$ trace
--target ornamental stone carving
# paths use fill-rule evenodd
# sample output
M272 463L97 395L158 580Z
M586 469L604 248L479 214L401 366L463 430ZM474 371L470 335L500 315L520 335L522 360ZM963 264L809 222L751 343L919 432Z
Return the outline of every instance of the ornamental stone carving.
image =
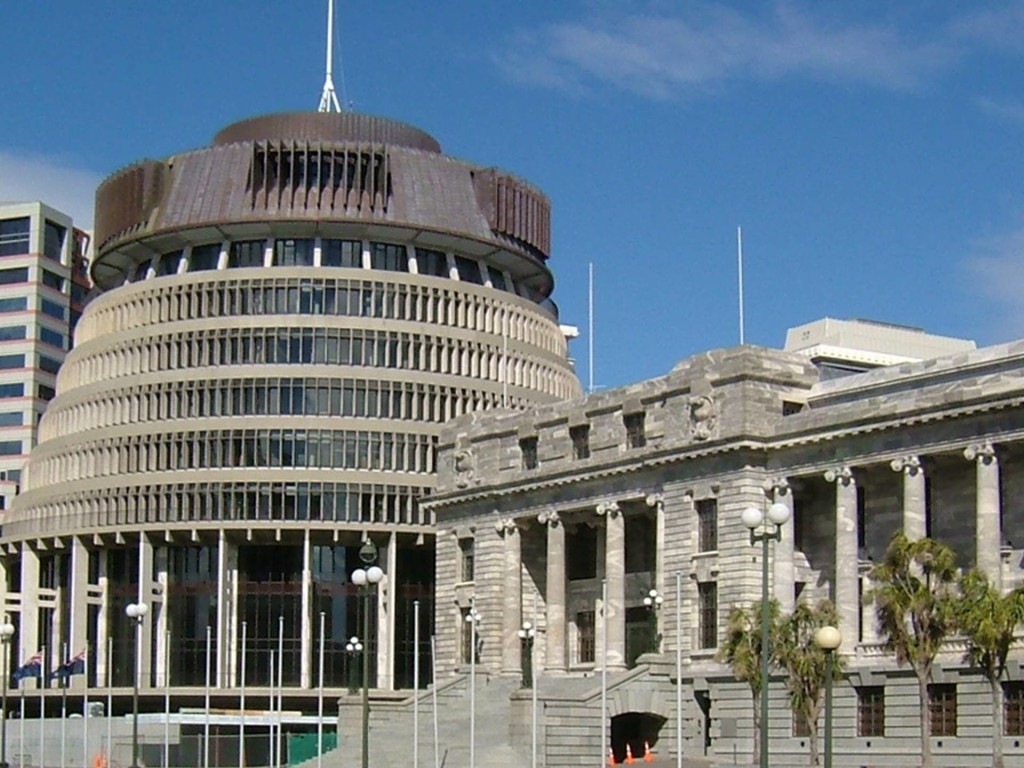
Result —
M494 525L495 529L499 536L504 537L508 535L516 533L518 530L518 525L516 519L511 517L498 517L495 521Z
M969 461L977 461L982 464L987 465L994 463L996 460L996 452L994 447L991 443L987 443L973 444L964 449L963 456Z
M824 474L824 478L827 482L840 484L844 486L851 485L854 481L853 473L850 467L846 466L841 466L827 470Z
M609 502L603 502L598 504L596 508L596 513L601 516L606 516L610 518L614 518L620 514L620 507L618 502L613 501Z
M904 456L892 460L890 464L891 469L896 472L901 472L906 475L915 476L923 470L922 463L919 456L913 455Z
M776 494L780 496L785 496L789 494L791 490L788 478L784 477L769 478L764 482L763 487L765 494L769 496Z
M645 498L645 502L648 507L654 507L658 509L662 509L664 502L664 495L661 493L652 493Z
M455 483L457 488L466 488L475 483L475 463L472 453L466 449L458 449L453 455L453 469L455 476Z
M537 516L538 522L542 525L556 527L561 523L561 517L557 511L542 511Z
M689 418L692 436L694 440L703 441L712 437L717 424L716 409L714 401L710 396L700 395L689 398Z

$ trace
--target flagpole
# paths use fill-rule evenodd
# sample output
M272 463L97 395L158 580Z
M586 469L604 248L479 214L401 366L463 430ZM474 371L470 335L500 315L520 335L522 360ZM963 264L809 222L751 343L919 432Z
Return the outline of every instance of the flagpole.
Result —
M276 768L277 764L274 754L275 735L274 730L273 718L275 694L274 691L275 669L275 655L272 649L270 652L270 672L268 717L270 742L269 746L270 756L270 768Z
M211 663L212 657L211 650L212 640L211 627L207 624L206 631L206 665L205 688L205 708L204 731L204 753L203 764L204 768L209 768L210 750L210 698L211 676Z
M277 729L277 764L281 766L281 757L283 742L282 722L283 716L283 673L284 661L283 657L284 637L284 616L280 615L278 625L278 666L277 670L278 678L278 706Z
M84 668L83 718L83 744L82 748L83 762L83 768L88 767L88 739L89 699L89 644L86 642L83 660Z
M58 667L59 675L59 683L61 687L62 694L61 699L61 740L60 744L61 766L66 765L66 733L67 711L67 674L69 667L70 660L68 656L68 645L65 641L63 645L63 663Z
M112 756L112 720L113 716L112 709L113 667L113 636L110 635L107 640L106 673L106 682L108 691L107 696L107 705L106 714L107 718L106 751L106 761L109 766Z
M239 747L239 768L244 768L245 762L245 729L246 707L246 674L247 622L243 621L241 625L241 681L240 704L240 724Z
M317 768L322 768L323 738L324 694L324 660L325 638L325 612L321 611L320 614L319 654L318 709L318 731Z
M419 768L419 696L420 672L419 657L420 635L420 600L414 600L414 641L413 645L414 679L413 684L414 690L413 713L413 768Z
M40 756L39 766L45 766L45 747L44 734L45 698L43 695L42 690L46 683L46 672L48 656L46 644L42 646L42 654L39 683L40 691L39 734Z
M19 734L19 768L24 768L25 742L25 702L24 689L19 678L18 685L20 696L20 711Z
M436 643L435 636L431 635L431 675L432 679L431 692L432 698L433 720L434 752L434 768L440 768L439 724L438 719L437 683L436 668Z
M164 759L164 768L170 768L169 750L170 748L170 717L171 707L169 674L170 670L169 656L170 650L170 629L165 630L164 647L164 676L165 698Z

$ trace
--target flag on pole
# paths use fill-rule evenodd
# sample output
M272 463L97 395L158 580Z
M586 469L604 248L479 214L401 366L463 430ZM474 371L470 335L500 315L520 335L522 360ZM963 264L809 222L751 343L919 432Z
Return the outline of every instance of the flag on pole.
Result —
M19 682L23 679L28 678L37 678L42 676L42 664L43 656L41 652L32 656L22 665L13 672L12 677L15 682Z
M58 666L50 675L50 679L65 678L79 674L85 674L86 655L86 651L84 650L72 658L67 660Z

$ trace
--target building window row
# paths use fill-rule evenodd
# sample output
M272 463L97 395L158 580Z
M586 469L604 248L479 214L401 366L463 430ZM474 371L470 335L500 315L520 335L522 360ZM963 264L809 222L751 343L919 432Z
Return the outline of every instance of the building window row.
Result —
M130 438L122 442L104 445L88 444L74 446L74 453L41 460L33 469L33 483L51 484L103 476L165 471L262 468L318 468L431 473L435 472L435 452L436 440L435 436L385 432L330 430L232 430L152 435Z
M30 236L31 222L28 216L8 219L0 220L0 256L25 255L30 252Z
M646 443L645 413L629 413L622 418L625 431L625 447L631 449L644 447ZM588 460L591 455L591 430L589 424L578 424L569 427L569 434L572 460ZM538 439L535 435L519 439L519 446L522 470L530 470L538 468Z
M257 278L250 281L226 280L174 285L147 290L139 296L105 307L96 304L85 319L80 333L83 340L124 330L135 330L148 325L194 319L270 315L299 315L353 317L398 320L466 329L501 335L511 341L522 342L555 355L565 356L565 341L557 327L531 310L452 289L356 279Z
M16 537L21 533L60 533L75 529L116 528L139 525L189 522L248 521L284 521L395 525L433 525L433 519L420 510L417 500L426 492L426 488L378 484L295 482L169 484L162 486L115 487L36 506L26 506L22 517L5 525L5 535Z

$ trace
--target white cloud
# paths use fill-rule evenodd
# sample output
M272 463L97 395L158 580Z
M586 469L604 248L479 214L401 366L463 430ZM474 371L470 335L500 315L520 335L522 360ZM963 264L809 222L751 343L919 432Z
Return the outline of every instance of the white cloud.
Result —
M990 301L997 325L997 338L1024 338L1024 303L1020 300L1024 292L1024 223L1017 230L975 241L972 245L966 265L976 291Z
M1024 103L1017 100L1009 99L998 99L987 97L982 97L977 100L978 107L983 111L989 114L1014 123L1024 124Z
M9 152L0 151L0 202L22 202L39 200L71 216L77 226L92 230L95 192L102 178L100 174L64 163L60 158L35 155L20 155Z

